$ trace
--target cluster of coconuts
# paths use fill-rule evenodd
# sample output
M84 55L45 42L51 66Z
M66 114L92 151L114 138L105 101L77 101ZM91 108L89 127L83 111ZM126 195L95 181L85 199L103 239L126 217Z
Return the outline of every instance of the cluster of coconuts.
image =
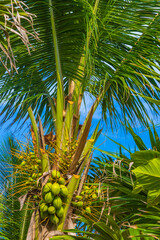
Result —
M41 170L41 161L40 159L36 157L34 153L30 153L30 155L28 155L26 160L27 161L23 160L20 165L24 170L26 166L27 171L29 168L30 176L26 182L27 186L28 185L36 183L36 181L42 174L40 170ZM23 156L20 156L20 160L23 159ZM33 163L35 164L32 164Z
M85 213L89 214L91 213L91 209L89 205L94 205L94 204L98 197L97 193L98 193L97 189L96 192L94 189L90 189L88 186L84 186L81 192L81 194L75 197L75 201L73 203L72 201L72 206L77 208L80 209L78 208L83 208Z
M41 218L44 219L49 219L51 223L57 225L64 214L64 209L63 207L65 202L68 195L68 190L66 186L64 185L65 183L65 179L62 177L61 176L59 171L53 170L51 176L52 174L52 177L48 183L43 187L42 191L42 195L43 199L40 201L39 205Z

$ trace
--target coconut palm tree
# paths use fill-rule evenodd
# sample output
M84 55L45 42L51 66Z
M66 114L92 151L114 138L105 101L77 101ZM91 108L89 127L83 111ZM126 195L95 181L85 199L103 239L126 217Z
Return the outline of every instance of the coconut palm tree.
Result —
M98 105L102 106L103 117L113 125L115 120L128 118L133 122L137 119L144 124L146 123L148 106L158 114L159 92L158 84L159 78L159 13L160 3L151 0L149 4L144 1L119 1L89 0L55 1L34 1L26 0L25 2L29 8L31 13L37 16L34 22L34 27L39 35L40 41L29 38L34 49L30 57L17 37L12 38L14 55L18 63L18 75L14 73L10 76L2 72L0 96L3 102L7 100L1 113L5 121L16 113L15 121L30 116L32 124L31 130L32 140L31 146L20 153L16 153L16 157L21 160L21 164L14 166L19 174L26 178L23 186L26 190L26 194L20 197L21 208L29 201L32 205L33 211L28 232L27 239L48 238L58 234L63 234L64 228L73 228L74 207L70 203L76 201L76 207L83 207L77 205L79 201L75 198L76 193L79 197L83 189L87 191L83 186L84 185L92 156L92 148L100 132L98 124L89 140L88 137L94 112ZM83 124L79 123L81 102L87 91L94 98L94 102ZM58 199L52 207L59 209L59 202L63 202L63 214L47 210L53 202L53 198ZM51 132L45 135L42 125L50 128ZM31 31L31 25L24 23L24 28ZM64 187L59 188L60 182ZM58 180L62 177L62 181Z

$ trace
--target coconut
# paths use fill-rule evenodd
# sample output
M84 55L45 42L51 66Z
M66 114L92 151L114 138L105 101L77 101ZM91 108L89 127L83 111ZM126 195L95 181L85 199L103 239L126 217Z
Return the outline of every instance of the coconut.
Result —
M82 196L76 196L75 198L78 200L82 200Z
M72 202L72 206L77 207L77 202Z
M88 186L84 186L83 189L85 190L89 190L89 187Z
M93 200L97 199L97 195L95 193L93 194L92 195L92 199L95 199Z
M55 215L50 215L49 218L52 223L57 225L59 222L59 218Z
M65 179L62 177L60 177L58 181L58 183L63 185L65 183Z
M49 215L50 214L54 214L56 211L55 207L51 206L48 208Z
M60 209L62 206L62 202L61 198L57 196L54 200L53 202L53 206L57 209Z
M60 193L63 197L67 197L68 195L68 190L66 186L62 185L60 185Z
M56 179L54 178L60 178L60 172L55 170L53 170L52 173L52 178Z
M41 160L39 159L36 160L37 163L41 163Z
M40 206L40 211L42 212L46 212L48 210L48 206L44 203L43 202Z
M47 183L43 188L42 193L45 194L51 191L52 185L51 183Z
M77 207L83 207L83 203L84 202L81 201L77 202Z
M85 194L84 190L83 192L82 190L81 195L84 196Z
M38 170L39 168L39 166L38 165L34 165L33 168L34 170Z
M35 173L32 174L32 179L35 179L37 176L37 174Z
M63 217L64 211L63 207L59 208L61 209L57 209L56 214L59 218Z
M48 204L52 202L54 198L51 192L49 192L45 194L44 198L46 203L48 203Z
M90 207L86 207L85 210L86 213L91 214L91 211Z
M25 161L21 161L23 162L19 165L23 166L27 163Z
M28 181L29 180L31 182L35 181L32 179L34 178L29 177Z
M51 190L54 196L58 195L60 191L60 185L57 183L53 183L55 184L52 184Z

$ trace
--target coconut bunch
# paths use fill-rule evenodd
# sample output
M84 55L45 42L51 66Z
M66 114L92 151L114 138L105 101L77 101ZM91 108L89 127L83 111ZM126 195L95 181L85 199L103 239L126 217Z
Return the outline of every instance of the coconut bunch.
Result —
M93 207L96 203L99 197L100 190L97 189L92 187L90 188L86 185L84 185L82 190L80 194L81 195L78 195L73 198L72 205L74 207L75 213L81 211L83 215L84 214L91 214L92 212Z
M19 173L25 176L26 179L25 184L29 186L34 185L36 186L37 180L42 176L41 159L40 159L36 156L34 152L27 152L26 154L20 155L19 160L23 162L20 163L20 166Z
M53 170L51 176L48 181L44 186L42 190L42 198L40 202L39 203L40 214L42 219L48 220L52 223L56 225L57 225L63 216L64 214L64 207L68 194L68 190L66 186L63 184L65 184L65 180L61 175L59 171Z

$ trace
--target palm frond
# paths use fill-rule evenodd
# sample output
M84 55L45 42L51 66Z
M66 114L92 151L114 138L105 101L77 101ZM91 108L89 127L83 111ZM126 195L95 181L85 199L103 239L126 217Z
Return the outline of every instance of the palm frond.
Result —
M1 158L0 165L0 186L1 190L0 201L1 218L0 223L0 238L5 239L10 239L12 238L13 240L25 238L27 231L28 226L30 219L30 213L29 213L27 205L26 204L24 210L20 211L20 205L18 200L19 194L14 195L16 190L12 187L14 184L18 184L22 181L22 177L20 176L15 177L13 165L17 164L20 161L10 153L14 150L15 151L19 149L19 148L18 144L14 141L12 137L10 137L1 145L0 152L0 160Z

